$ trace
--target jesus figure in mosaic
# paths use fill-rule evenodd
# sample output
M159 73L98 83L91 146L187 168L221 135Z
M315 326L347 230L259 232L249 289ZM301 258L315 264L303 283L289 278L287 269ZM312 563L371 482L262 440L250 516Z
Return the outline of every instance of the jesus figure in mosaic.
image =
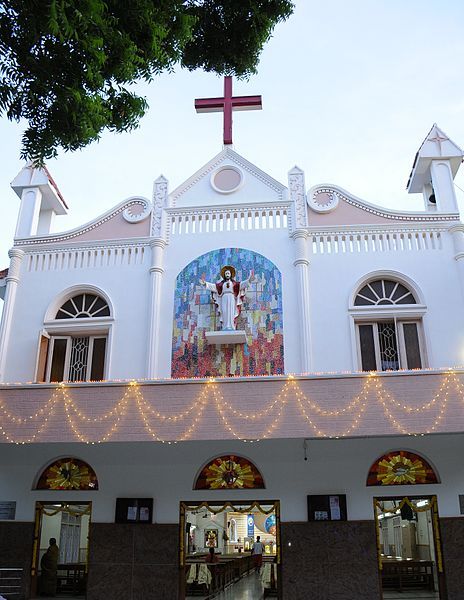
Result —
M222 331L232 331L236 329L236 320L239 315L245 294L247 289L254 279L254 273L252 270L247 280L240 282L235 280L236 269L233 266L227 265L222 267L221 272L221 280L215 283L207 282L203 277L200 281L200 284L206 287L207 290L211 291L213 302L217 305L219 319Z

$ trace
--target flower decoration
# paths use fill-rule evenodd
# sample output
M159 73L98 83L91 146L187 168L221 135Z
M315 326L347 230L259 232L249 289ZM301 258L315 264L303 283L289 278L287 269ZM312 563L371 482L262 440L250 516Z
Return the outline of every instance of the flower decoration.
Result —
M194 489L260 489L264 488L263 478L259 471L253 463L245 458L232 455L228 455L216 458L203 468L197 479Z
M39 479L36 489L63 490L98 490L98 481L95 473L91 467L83 461L72 458L65 458L56 461L47 467L42 473Z
M438 479L433 469L425 459L413 453L406 451L395 451L387 454L379 458L370 469L367 481L367 486L383 485L408 485L438 483Z

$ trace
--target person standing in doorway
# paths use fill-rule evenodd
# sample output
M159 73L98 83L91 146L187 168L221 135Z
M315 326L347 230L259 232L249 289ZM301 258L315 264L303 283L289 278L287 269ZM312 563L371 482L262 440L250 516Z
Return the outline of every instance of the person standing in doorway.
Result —
M253 543L252 549L252 553L255 569L255 571L259 574L262 566L264 546L260 540L260 536L257 536L256 542Z
M40 562L41 570L41 580L40 591L42 596L56 596L57 580L57 569L59 554L59 549L56 543L56 538L50 538L49 543L50 544L47 550L42 557Z

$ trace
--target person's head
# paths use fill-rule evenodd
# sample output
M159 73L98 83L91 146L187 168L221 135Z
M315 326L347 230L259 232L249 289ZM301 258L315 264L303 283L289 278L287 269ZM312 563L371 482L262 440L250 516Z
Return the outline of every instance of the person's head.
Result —
M236 270L234 269L236 268L231 265L224 265L221 269L220 273L223 280L226 281L235 281Z
M215 553L214 547L210 547L209 550L210 555L213 556Z
M257 542L260 542L260 536L257 536Z
M56 545L56 539L54 538L50 538L49 540L49 544L50 546L55 545Z

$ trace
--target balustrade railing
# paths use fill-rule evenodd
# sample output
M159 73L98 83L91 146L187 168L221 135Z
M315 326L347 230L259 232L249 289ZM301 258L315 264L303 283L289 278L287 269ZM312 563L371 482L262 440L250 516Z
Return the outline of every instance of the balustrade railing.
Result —
M257 230L272 230L289 228L288 219L289 208L288 204L251 207L214 207L202 210L185 208L179 209L168 209L170 228L170 233L174 236L198 234L205 234L217 232Z
M29 254L27 258L27 271L71 270L69 269L101 268L123 266L133 266L143 264L146 249L143 245L135 246L90 248L54 250L39 252L39 251Z
M315 254L335 254L356 253L400 251L400 252L442 250L442 234L438 231L419 231L406 231L362 232L330 233L311 232L309 237L310 245L310 253Z

